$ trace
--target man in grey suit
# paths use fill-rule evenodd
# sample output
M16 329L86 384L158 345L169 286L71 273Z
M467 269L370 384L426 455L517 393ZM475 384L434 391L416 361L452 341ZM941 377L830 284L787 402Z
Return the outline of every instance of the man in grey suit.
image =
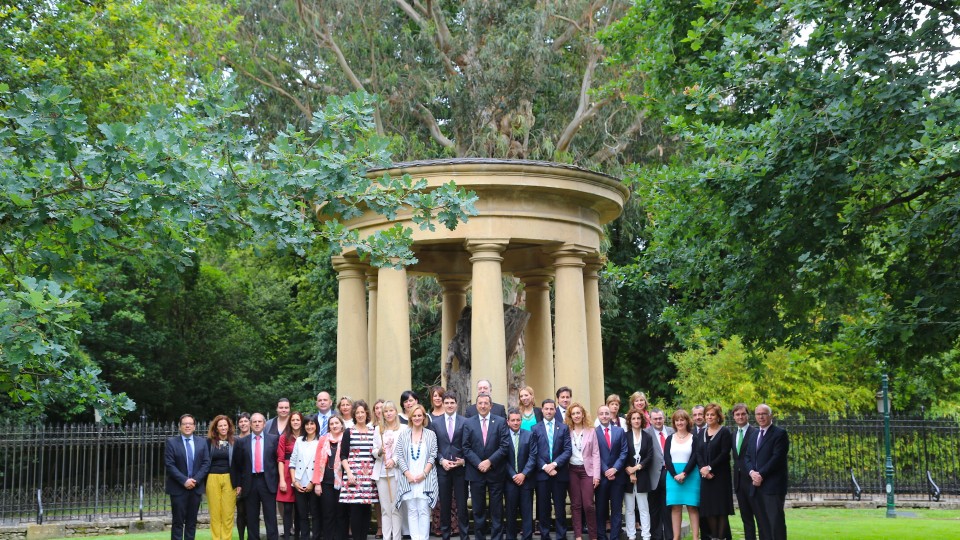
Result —
M653 438L655 443L652 463L649 472L650 476L651 490L648 494L648 502L651 524L651 536L653 540L673 539L673 531L670 513L666 506L666 469L664 465L664 448L667 437L675 432L672 428L664 426L665 414L661 409L655 408L650 411L651 424L646 430Z
M189 414L185 414L180 418L178 435L168 439L165 446L164 459L166 472L165 491L170 496L173 515L171 533L172 540L191 540L195 538L197 518L205 486L205 480L210 468L210 456L205 438L193 436L196 425L195 418Z

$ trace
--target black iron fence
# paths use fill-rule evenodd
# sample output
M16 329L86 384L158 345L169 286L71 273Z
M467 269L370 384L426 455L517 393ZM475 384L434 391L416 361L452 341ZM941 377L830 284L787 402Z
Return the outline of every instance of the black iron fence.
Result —
M116 426L85 424L30 426L2 425L4 435L0 440L0 524L46 521L78 520L165 515L169 513L169 499L163 492L164 476L163 450L166 439L178 432L174 423L140 423ZM809 415L783 419L778 422L790 432L791 497L880 497L884 492L883 471L884 455L882 418L866 417L831 418ZM960 495L960 425L956 420L926 419L919 416L894 416L892 423L894 448L895 488L898 499L927 499ZM196 432L206 433L201 424Z

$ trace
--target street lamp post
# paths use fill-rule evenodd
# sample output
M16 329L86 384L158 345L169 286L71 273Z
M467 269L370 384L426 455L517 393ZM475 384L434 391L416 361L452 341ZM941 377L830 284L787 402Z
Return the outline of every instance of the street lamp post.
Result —
M894 470L892 460L891 433L890 424L890 402L888 374L883 372L882 379L882 389L877 398L878 412L883 412L884 426L885 460L885 487L887 499L887 508L886 517L891 518L896 518L894 487Z

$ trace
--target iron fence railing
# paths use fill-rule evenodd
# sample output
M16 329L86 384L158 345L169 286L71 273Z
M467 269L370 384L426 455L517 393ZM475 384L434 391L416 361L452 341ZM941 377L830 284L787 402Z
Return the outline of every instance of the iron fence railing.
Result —
M163 491L164 477L163 451L166 439L178 432L174 423L140 423L123 425L79 424L60 425L1 425L4 434L0 441L0 525L39 521L94 520L108 518L168 515L170 501ZM852 416L833 418L817 415L793 416L778 421L790 434L790 497L824 496L846 498L881 496L884 492L883 418ZM960 495L960 424L954 419L928 419L921 416L895 415L892 420L895 491L899 500L924 500ZM199 424L197 433L205 433L205 427Z

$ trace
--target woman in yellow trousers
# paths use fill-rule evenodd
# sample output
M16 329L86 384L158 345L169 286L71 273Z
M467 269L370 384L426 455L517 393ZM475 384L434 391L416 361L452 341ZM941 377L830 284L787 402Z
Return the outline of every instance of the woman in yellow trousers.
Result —
M211 457L210 471L207 477L206 487L210 516L210 526L212 540L231 540L233 527L233 520L236 507L236 494L234 488L235 483L231 477L231 465L234 442L234 427L230 418L224 415L217 415L210 424L208 435L209 452Z

